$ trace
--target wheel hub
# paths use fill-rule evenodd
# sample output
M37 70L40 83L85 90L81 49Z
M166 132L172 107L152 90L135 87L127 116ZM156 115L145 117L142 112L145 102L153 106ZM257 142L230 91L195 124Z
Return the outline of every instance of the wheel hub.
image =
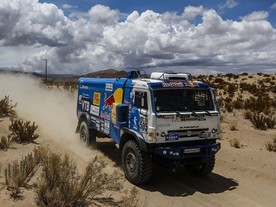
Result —
M80 132L80 136L81 140L85 142L87 138L86 139L86 134L87 134L85 129L83 127Z
M135 171L136 167L137 160L136 159L135 155L132 153L128 153L126 159L126 164L128 171L130 171L132 173Z

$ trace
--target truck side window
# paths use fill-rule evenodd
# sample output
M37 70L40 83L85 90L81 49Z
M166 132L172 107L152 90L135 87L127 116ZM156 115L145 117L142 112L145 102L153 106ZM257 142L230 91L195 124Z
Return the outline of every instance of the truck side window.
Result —
M134 107L135 105L138 108L144 109L148 109L147 98L147 92L137 91L135 91Z

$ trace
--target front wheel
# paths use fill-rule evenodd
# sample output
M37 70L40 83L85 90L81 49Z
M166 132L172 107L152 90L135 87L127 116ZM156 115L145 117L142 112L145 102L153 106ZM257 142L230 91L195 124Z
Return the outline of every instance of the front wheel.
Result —
M126 179L130 181L132 183L137 185L138 184L142 184L146 183L151 179L152 171L152 160L151 155L141 150L140 149L136 142L132 141L134 140L130 140L125 143L125 144L122 151L122 165Z
M213 157L208 158L208 160L204 162L199 164L191 165L186 166L187 170L192 174L194 174L200 176L206 176L211 173L215 165L215 156L211 156Z
M92 131L94 130L89 129L88 125L86 121L82 121L80 125L80 140L88 146L91 145L96 146L96 137L94 132Z

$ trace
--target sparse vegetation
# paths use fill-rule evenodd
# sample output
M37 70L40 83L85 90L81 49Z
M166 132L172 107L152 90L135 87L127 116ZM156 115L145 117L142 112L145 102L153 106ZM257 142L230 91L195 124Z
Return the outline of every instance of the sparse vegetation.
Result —
M235 139L231 139L230 141L230 145L233 147L237 148L241 148L242 146L239 139L233 138Z
M91 161L86 168L85 173L81 176L79 175L75 164L70 160L68 156L62 156L58 154L52 153L43 161L43 173L38 185L37 192L37 202L39 206L86 206L90 204L98 205L98 203L107 204L113 200L109 199L105 199L104 194L111 191L118 191L122 188L121 183L118 178L118 172L114 172L112 175L108 175L102 171L106 164L100 159L96 158Z
M273 140L266 143L265 145L267 150L270 151L276 152L276 138L275 136Z
M141 203L141 202L138 196L137 197L138 193L138 192L137 188L133 187L130 191L128 195L124 196L123 195L122 201L120 205L120 206L125 207L144 207L149 206L145 203Z
M12 120L10 127L9 125L10 134L11 138L12 138L18 143L36 143L33 141L39 137L39 136L36 132L36 131L38 127L37 124L36 126L34 121L31 125L31 122L29 121L24 121L20 119L14 119L16 120Z
M247 111L244 111L243 115L245 119L251 120L253 116L253 113L249 110L245 110Z
M0 142L0 149L7 151L9 147L13 141L13 139L9 134L6 138L6 136L2 136Z
M237 129L237 122L238 121L234 120L230 123L230 130L232 131L236 131Z
M266 122L266 117L263 115L259 113L254 113L254 114L250 120L253 125L254 125L256 129L265 130L267 129Z
M7 187L7 189L12 192L11 193L10 195L13 199L17 199L21 197L20 194L21 192L20 187L26 187L27 183L32 177L36 171L36 167L37 168L39 163L41 163L44 158L47 154L48 150L45 148L40 147L34 149L33 153L27 154L29 155L24 156L20 162L16 161L12 162L14 163L9 163L7 168L5 170L5 183Z
M273 129L276 124L276 120L275 115L270 114L270 115L266 117L266 124L269 129Z
M4 98L0 100L0 117L12 116L16 116L16 112L14 108L15 108L17 104L13 104L12 101L13 100L10 100L9 96L5 96Z

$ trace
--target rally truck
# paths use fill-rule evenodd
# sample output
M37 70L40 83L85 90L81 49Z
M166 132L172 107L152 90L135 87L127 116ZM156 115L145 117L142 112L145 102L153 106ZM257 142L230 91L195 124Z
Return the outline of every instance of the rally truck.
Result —
M77 109L78 125L76 130L80 135L80 139L88 145L97 145L96 138L111 138L121 153L122 166L126 179L135 184L142 184L150 181L152 174L152 168L153 164L161 165L171 170L175 169L179 166L185 166L189 171L197 175L204 176L211 173L215 164L215 154L220 150L220 143L216 141L219 137L220 127L220 111L215 97L215 93L209 85L199 81L194 80L190 74L183 73L163 72L154 72L147 78L142 78L138 71L130 71L125 78L80 78L78 81L78 94Z

